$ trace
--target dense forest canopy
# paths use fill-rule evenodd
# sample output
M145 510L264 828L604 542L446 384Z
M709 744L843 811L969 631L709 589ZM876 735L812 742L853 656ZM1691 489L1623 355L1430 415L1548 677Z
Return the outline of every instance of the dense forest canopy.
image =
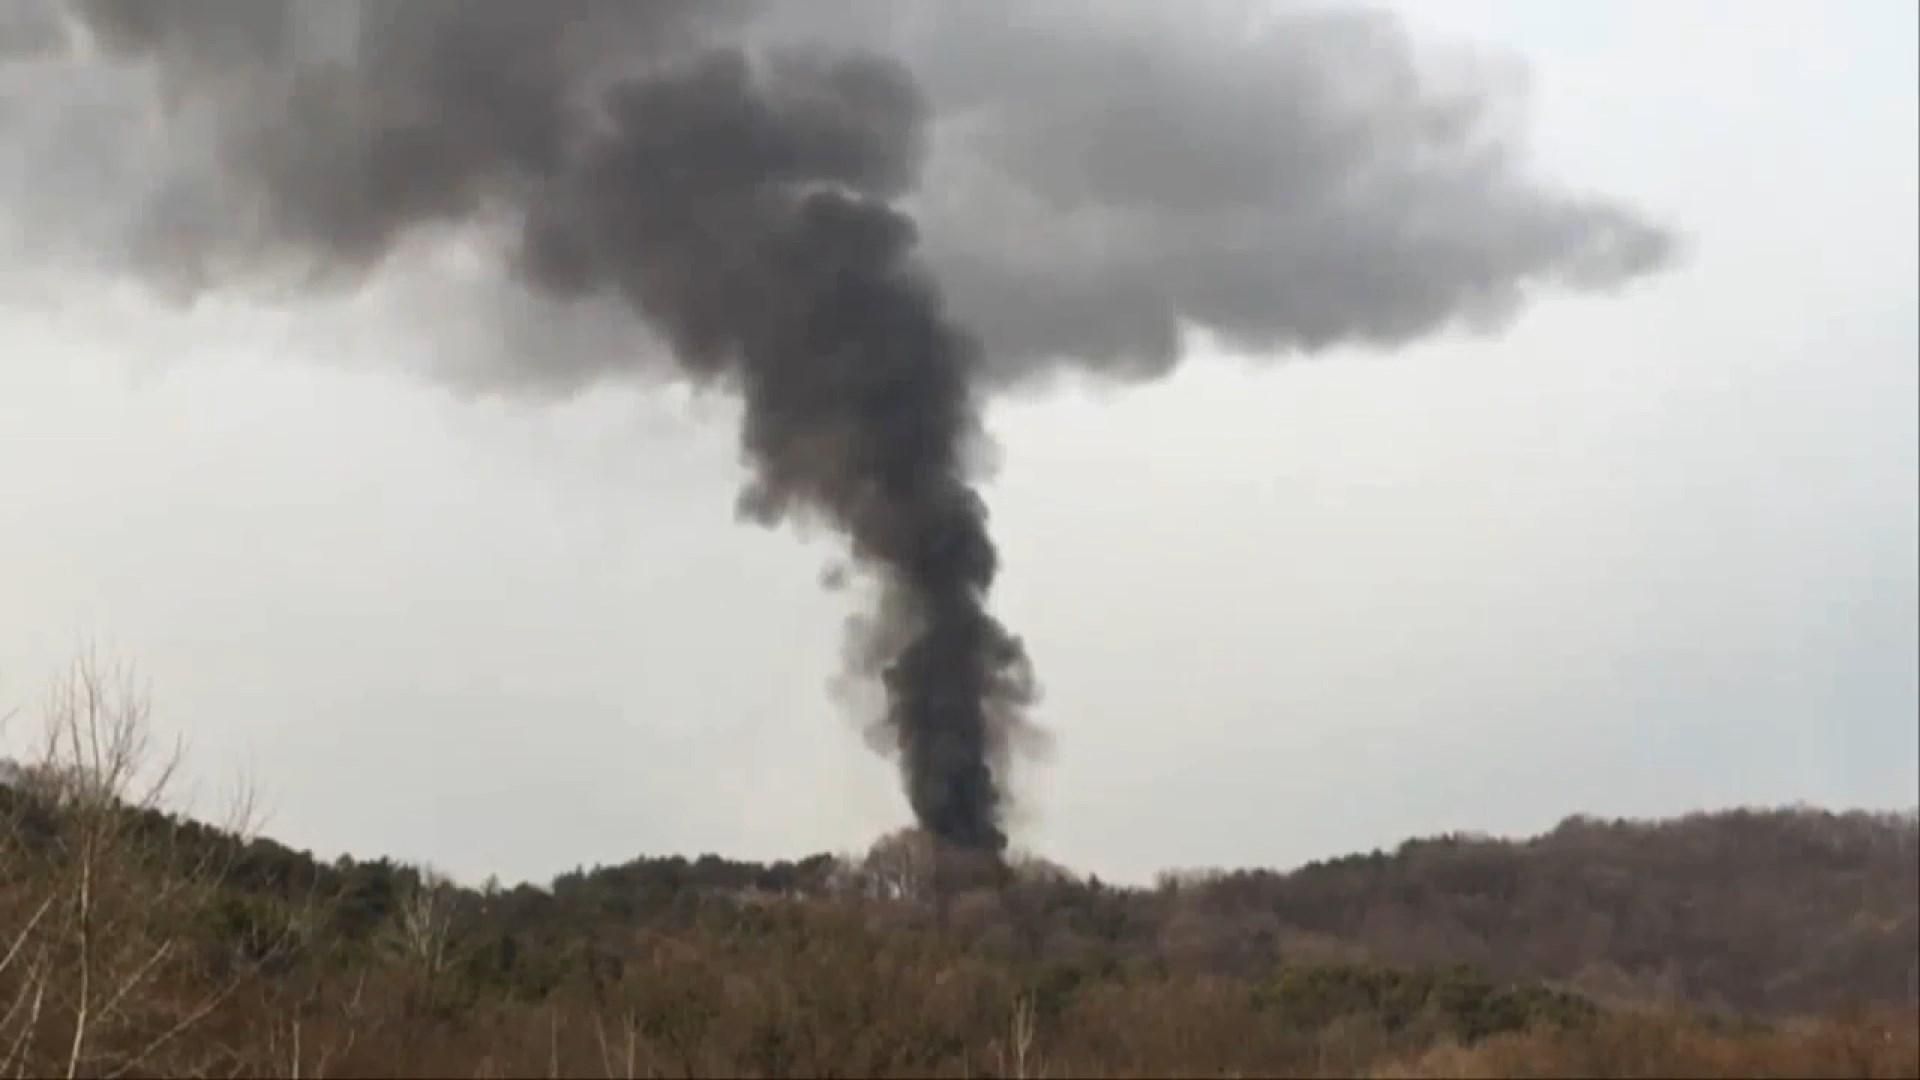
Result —
M1005 874L937 891L934 841L913 829L886 836L859 857L826 853L766 863L720 857L649 856L560 874L548 884L465 886L391 859L321 861L262 836L243 839L195 821L144 810L140 828L203 861L218 848L228 894L265 902L320 902L343 940L364 940L390 921L406 898L427 887L444 896L462 939L494 942L468 964L508 983L527 976L525 941L590 943L634 928L737 920L780 903L839 902L879 920L930 921L983 947L1043 963L1146 966L1249 976L1290 961L1473 967L1503 979L1549 980L1600 1000L1680 1002L1712 1010L1785 1014L1850 1001L1914 1004L1920 983L1920 814L1795 808L1730 810L1655 821L1569 817L1548 833L1520 841L1451 833L1285 870L1252 869L1167 872L1150 888L1115 886L1031 856L1016 856ZM0 793L17 805L23 789L17 781Z
M171 761L145 762L144 712L82 675L60 698L44 759L0 770L0 1075L988 1075L1232 1073L1342 1075L1914 1075L1920 1072L1920 816L1795 808L1704 813L1666 821L1570 820L1531 840L1446 835L1298 868L1170 873L1149 888L1117 887L1035 857L986 858L904 829L859 854L767 862L653 856L561 874L548 885L466 885L388 858L322 860L252 833L242 812L218 826L166 812Z

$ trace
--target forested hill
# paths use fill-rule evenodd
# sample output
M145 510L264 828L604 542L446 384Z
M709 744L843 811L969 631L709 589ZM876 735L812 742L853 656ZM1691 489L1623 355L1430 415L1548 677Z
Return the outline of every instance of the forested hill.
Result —
M991 941L1021 944L1044 960L1142 962L1251 975L1282 961L1379 963L1423 967L1465 964L1505 979L1550 979L1600 1000L1684 1003L1720 1010L1779 1013L1827 1008L1851 1000L1913 1004L1920 982L1920 824L1914 814L1835 813L1799 808L1727 811L1653 822L1570 818L1547 834L1519 842L1462 835L1407 841L1395 851L1353 856L1289 871L1245 870L1168 874L1154 890L1113 888L1034 859L1022 864L1014 887L961 897L952 904L954 923ZM910 903L930 901L929 854L911 833L884 839L857 863L820 855L795 865L649 859L562 876L553 884L554 908L645 916L690 890L852 892Z
M942 855L937 896L934 849L916 832L889 835L863 855L765 863L654 857L560 875L549 886L462 886L387 859L330 861L128 803L125 770L33 767L0 779L0 1074L327 1075L1011 1075L1188 1072L1417 1075L1913 1074L1920 1064L1914 1018L1920 830L1916 817L1793 810L1728 812L1653 823L1573 821L1527 842L1445 837L1297 869L1171 874L1153 888L1115 888L1030 857L1001 870Z
M1920 816L1791 808L1716 812L1658 821L1568 819L1546 835L1515 841L1460 834L1408 841L1394 851L1351 856L1287 871L1245 870L1172 872L1147 889L1109 886L1037 858L1016 859L1011 879L968 889L938 905L940 931L1062 971L1137 967L1258 977L1282 963L1468 966L1502 980L1544 980L1603 1002L1644 1002L1763 1014L1817 1011L1855 1002L1915 1004L1920 985ZM932 851L918 833L886 836L861 857L827 855L764 864L719 858L649 857L562 874L546 887L441 887L474 967L503 982L558 978L551 966L633 928L681 923L783 898L846 903L882 920L933 919ZM240 848L229 876L239 890L324 899L329 921L350 938L375 933L422 884L419 870L384 859L323 864L263 838Z
M1350 857L1281 874L1257 871L1202 875L1171 906L1202 950L1231 955L1232 942L1273 934L1283 951L1355 950L1370 958L1400 964L1466 963L1501 975L1561 980L1601 999L1651 999L1774 1012L1826 1007L1853 998L1912 1004L1920 979L1920 832L1915 816L1790 810L1721 812L1654 822L1569 819L1548 834L1518 842L1458 836L1406 842L1395 853Z

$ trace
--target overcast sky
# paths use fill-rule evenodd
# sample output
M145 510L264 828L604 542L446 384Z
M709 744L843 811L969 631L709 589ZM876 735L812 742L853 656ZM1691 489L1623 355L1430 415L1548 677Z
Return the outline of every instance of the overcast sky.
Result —
M1753 803L1906 808L1917 803L1920 294L1914 4L1405 2L1420 37L1510 50L1530 71L1526 129L1537 174L1627 200L1683 237L1675 265L1612 294L1542 296L1494 337L1455 331L1394 350L1341 349L1281 363L1205 343L1169 378L1124 387L1072 380L995 398L987 412L999 467L985 489L1005 565L994 607L1025 638L1045 692L1035 716L1053 746L1017 769L1014 842L1079 869L1137 882L1168 866L1291 864L1446 830L1535 832L1574 812L1640 816ZM273 835L300 848L426 860L466 878L527 878L650 852L769 858L858 848L909 819L894 769L828 692L853 596L819 587L836 539L737 524L736 405L672 385L611 384L557 400L470 396L412 376L392 358L430 350L412 305L457 267L425 261L347 301L271 308L214 300L186 312L128 285L43 267L16 245L0 299L0 699L18 739L50 674L85 640L139 663L165 730L183 732L203 803L237 770L262 790Z

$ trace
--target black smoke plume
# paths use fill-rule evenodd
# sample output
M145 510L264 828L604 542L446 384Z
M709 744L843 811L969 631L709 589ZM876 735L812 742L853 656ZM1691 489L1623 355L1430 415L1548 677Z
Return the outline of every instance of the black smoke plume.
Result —
M1608 287L1659 267L1672 249L1667 233L1608 203L1554 194L1519 178L1498 86L1428 78L1390 17L1284 6L1256 21L1234 4L857 2L766 6L718 0L179 0L21 0L0 31L0 129L33 163L0 175L18 213L5 238L46 255L59 246L37 222L58 219L69 246L108 251L179 296L266 280L332 288L373 275L403 241L440 229L506 229L512 280L556 312L594 319L612 297L663 343L684 375L734 388L746 403L742 443L754 470L741 510L762 522L807 515L838 527L880 590L855 658L881 682L915 817L940 840L977 851L1002 849L1006 758L1034 692L1022 646L987 610L997 557L967 465L982 390L1065 364L1139 377L1174 364L1185 324L1273 353L1409 340L1461 321L1491 326L1537 286ZM520 330L486 377L501 387L571 385L652 363L654 342L577 354ZM165 142L145 136L142 118L164 118ZM79 124L123 136L73 140Z

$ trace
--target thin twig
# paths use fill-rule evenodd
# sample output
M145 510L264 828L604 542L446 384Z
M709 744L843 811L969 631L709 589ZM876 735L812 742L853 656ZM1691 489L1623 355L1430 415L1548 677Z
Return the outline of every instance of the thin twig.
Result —
M229 982L227 986L173 1026L151 1041L138 1053L112 1072L106 1074L108 1080L122 1076L168 1042L207 1016L239 986L240 980L236 979Z
M46 984L44 969L36 966L34 981L35 990L32 1007L26 1022L16 1037L5 1062L0 1065L12 1069L17 1078L25 1075L25 1049L31 1035L35 1030L44 1000Z
M4 957L0 957L0 973L4 973L23 947L34 929L53 903L54 896L49 895L29 919L16 938Z

